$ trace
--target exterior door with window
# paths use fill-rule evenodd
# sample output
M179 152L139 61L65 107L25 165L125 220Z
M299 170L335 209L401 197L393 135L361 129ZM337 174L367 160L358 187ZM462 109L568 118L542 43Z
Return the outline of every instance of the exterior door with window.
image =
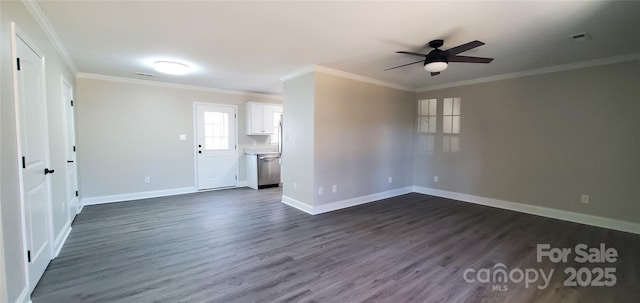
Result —
M237 163L236 106L231 106L210 104L196 104L195 108L196 122L196 137L197 177L196 183L198 190L212 189L237 186Z

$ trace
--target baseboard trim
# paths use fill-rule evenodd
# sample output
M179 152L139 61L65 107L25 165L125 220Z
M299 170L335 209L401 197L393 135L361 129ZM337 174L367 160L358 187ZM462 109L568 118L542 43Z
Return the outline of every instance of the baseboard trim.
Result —
M413 187L409 186L382 192L359 197L318 205L311 205L283 195L282 199L282 203L286 204L309 214L315 215L338 210L385 199L410 193L413 191Z
M324 204L317 205L313 207L313 214L319 214L333 211L351 207L372 202L410 193L414 190L412 186L405 187L372 194L358 197Z
M577 223L626 232L640 234L640 224L626 221L603 217L550 208L530 205L514 202L460 193L430 188L426 187L414 186L413 191L417 193L440 197L471 203L493 207L514 211L551 218Z
M31 300L29 294L29 288L27 285L22 291L18 297L15 302L18 303L31 303Z
M54 254L52 258L53 259L57 258L72 229L70 223L71 222L67 222L61 232L55 240L55 247Z
M182 188L178 188L163 190L142 192L123 194L103 196L84 198L82 199L82 203L83 207L86 205L92 205L125 201L145 199L152 198L168 196L192 193L196 192L196 187L184 187Z
M310 205L290 197L283 195L282 198L281 202L297 209L309 214L313 215L313 206Z

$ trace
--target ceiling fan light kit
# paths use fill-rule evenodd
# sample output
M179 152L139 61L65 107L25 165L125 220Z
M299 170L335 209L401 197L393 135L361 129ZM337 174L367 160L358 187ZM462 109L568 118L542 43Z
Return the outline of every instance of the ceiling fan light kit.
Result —
M494 58L473 57L467 56L458 56L458 54L483 45L485 44L477 40L445 50L438 49L444 45L444 40L432 40L428 45L433 48L428 54L424 54L412 52L401 51L395 52L397 53L421 57L425 59L387 69L388 70L419 63L424 62L424 69L432 74L430 76L435 76L439 74L447 68L449 62L470 63L490 63Z
M443 71L444 70L448 67L448 63L446 62L441 61L438 61L434 62L430 62L424 65L424 68L426 71L434 73Z

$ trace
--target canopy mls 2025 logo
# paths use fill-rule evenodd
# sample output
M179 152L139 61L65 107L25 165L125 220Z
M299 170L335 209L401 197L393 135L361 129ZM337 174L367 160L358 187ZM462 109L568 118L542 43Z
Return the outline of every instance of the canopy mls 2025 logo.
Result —
M617 283L616 268L611 265L617 261L618 255L616 248L607 248L603 242L597 247L590 247L585 244L579 244L572 248L552 248L550 244L537 244L536 263L542 263L546 260L554 264L566 263L571 260L579 264L596 264L602 266L588 267L566 267L563 271L565 275L563 286L599 287L611 287ZM524 283L525 288L536 286L539 290L547 289L555 273L555 268L546 270L539 268L515 268L509 269L504 263L498 263L491 267L478 269L468 268L463 273L463 279L468 283L492 284L492 291L508 291L509 284Z

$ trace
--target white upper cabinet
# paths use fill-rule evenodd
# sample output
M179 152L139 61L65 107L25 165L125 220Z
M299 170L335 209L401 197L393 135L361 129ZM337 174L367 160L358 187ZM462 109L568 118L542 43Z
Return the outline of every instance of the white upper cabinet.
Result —
M247 118L247 135L274 135L274 112L282 112L282 106L275 104L252 102L246 102Z

